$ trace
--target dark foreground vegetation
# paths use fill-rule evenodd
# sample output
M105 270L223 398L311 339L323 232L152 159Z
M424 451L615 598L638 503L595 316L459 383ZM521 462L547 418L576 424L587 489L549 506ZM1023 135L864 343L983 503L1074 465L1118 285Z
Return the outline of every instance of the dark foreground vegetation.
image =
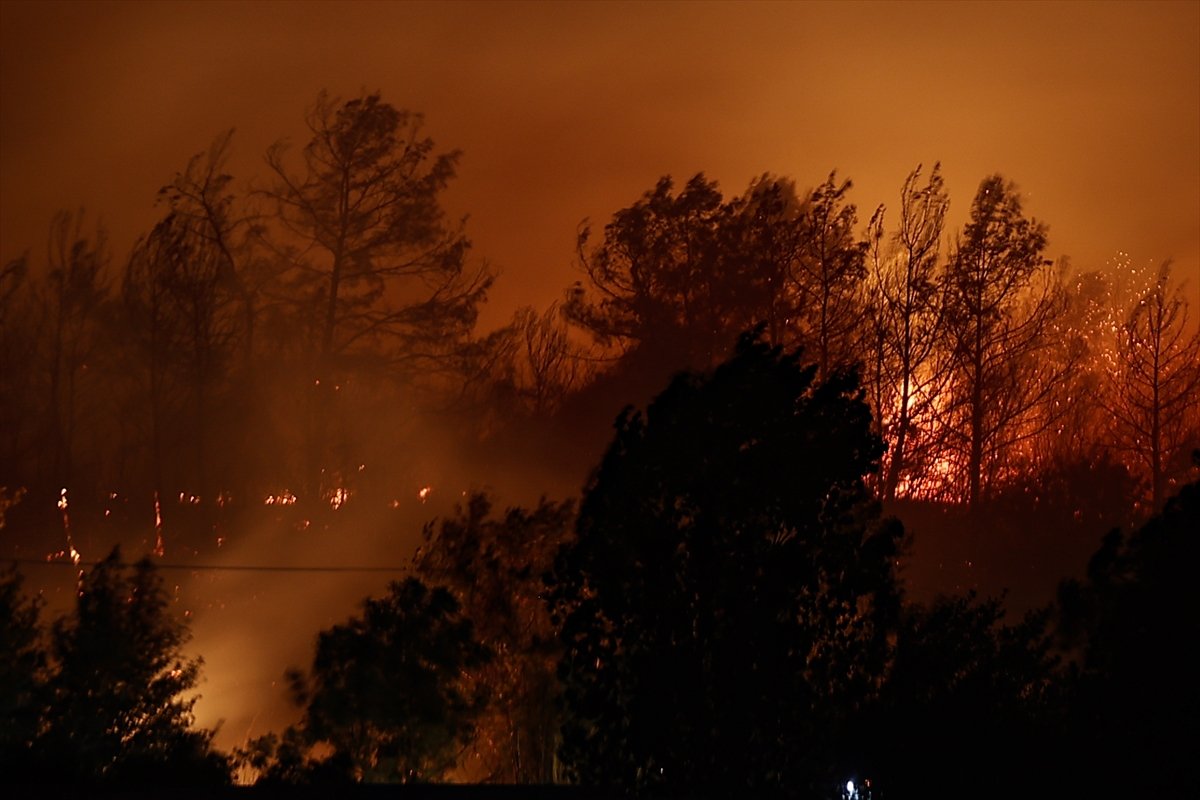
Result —
M0 774L7 785L118 792L256 781L256 795L345 793L349 784L392 783L374 795L768 797L1188 796L1198 789L1190 767L1200 703L1189 651L1200 635L1198 458L1200 347L1167 266L1132 288L1046 261L1047 226L1024 215L1016 188L998 175L983 180L965 228L944 254L946 198L938 169L911 173L893 231L880 208L860 239L849 184L832 177L807 194L767 175L730 200L701 175L677 192L668 178L611 219L599 244L580 236L581 282L557 309L520 312L509 327L482 337L472 327L493 276L468 267L466 237L437 204L457 162L420 135L420 119L368 95L343 103L322 96L307 117L312 137L294 165L281 145L267 154L272 186L240 197L223 169L231 138L222 137L163 190L164 219L134 247L116 294L110 291L104 245L69 214L55 220L43 276L23 260L4 266L0 333L0 514L21 555L36 553L48 519L67 546L53 558L80 560L67 510L130 495L147 514L148 552L211 553L228 507L286 503L313 515L387 500L437 426L446 463L460 450L501 476L539 464L568 482L591 468L581 498L498 510L493 492L466 492L456 511L427 524L409 576L363 602L357 615L318 634L311 663L286 675L301 720L223 754L193 719L200 660L184 655L189 628L176 617L153 558L82 563L73 608L50 622L16 568L0 580ZM900 569L912 551L954 562L964 554L1052 565L1055 599L960 592ZM460 790L426 785L451 780L557 788Z
M13 572L3 583L4 773L10 782L191 786L229 781L234 762L253 770L264 784L322 784L354 781L421 782L442 777L479 731L498 738L494 759L530 759L525 775L624 793L688 797L773 796L833 797L849 778L874 796L1001 795L1064 791L1174 791L1187 783L1198 696L1187 653L1199 632L1200 589L1189 577L1197 558L1200 484L1186 485L1160 513L1127 537L1114 530L1091 559L1085 579L1063 583L1057 604L1010 624L999 600L949 596L927 605L905 603L893 566L904 535L899 521L883 517L864 482L883 452L852 372L816 381L817 368L747 336L732 359L706 375L683 374L642 413L626 413L567 533L568 507L546 507L493 518L482 497L434 530L419 573L364 604L360 615L321 634L311 668L292 677L302 722L229 757L209 748L210 734L188 726L198 662L181 657L185 628L167 613L167 598L149 560L125 569L117 553L83 573L76 610L42 631L37 601L23 598Z

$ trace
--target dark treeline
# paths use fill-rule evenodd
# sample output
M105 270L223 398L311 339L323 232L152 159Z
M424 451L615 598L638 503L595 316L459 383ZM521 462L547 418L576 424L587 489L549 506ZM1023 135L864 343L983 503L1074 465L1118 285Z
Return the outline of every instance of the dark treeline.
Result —
M67 497L77 533L106 508L147 533L146 551L199 554L240 509L296 502L308 515L379 506L416 487L420 465L468 463L495 476L555 473L573 491L594 466L579 500L495 512L488 493L469 494L457 512L427 525L411 578L364 602L360 615L320 633L311 666L288 673L301 722L222 756L192 724L189 700L200 665L179 655L187 632L170 618L149 562L127 574L116 556L82 576L77 607L45 631L14 574L4 580L5 764L75 763L60 779L122 783L248 778L277 783L470 779L515 783L570 781L637 793L834 795L853 779L864 797L1003 792L1058 775L1062 786L1178 786L1184 753L1174 733L1197 707L1180 648L1195 632L1195 586L1181 573L1194 551L1200 420L1200 341L1170 267L1078 270L1046 259L1048 226L1024 213L1018 188L1000 175L983 178L961 232L946 230L948 198L938 166L912 171L896 206L860 219L848 182L833 174L811 191L766 174L733 198L700 174L679 188L667 177L577 245L582 277L550 309L519 309L508 326L482 335L475 320L495 276L473 262L464 221L447 218L440 201L459 159L423 135L421 118L368 94L345 102L321 95L305 117L311 138L297 150L274 145L250 190L227 175L231 133L191 160L160 192L162 219L119 261L81 211L52 221L46 253L4 264L0 284L0 522L23 557L61 548L75 556ZM1054 604L949 593L935 575L897 569L913 551L950 561L1039 562L1063 583ZM127 636L129 653L81 678L78 653ZM78 720L92 697L96 719Z

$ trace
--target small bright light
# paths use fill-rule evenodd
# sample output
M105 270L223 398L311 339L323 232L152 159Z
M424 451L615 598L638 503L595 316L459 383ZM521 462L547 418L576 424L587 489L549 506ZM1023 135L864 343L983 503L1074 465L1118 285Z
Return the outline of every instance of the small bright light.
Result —
M848 780L846 784L846 789L847 795L851 798L855 798L855 785L852 780Z

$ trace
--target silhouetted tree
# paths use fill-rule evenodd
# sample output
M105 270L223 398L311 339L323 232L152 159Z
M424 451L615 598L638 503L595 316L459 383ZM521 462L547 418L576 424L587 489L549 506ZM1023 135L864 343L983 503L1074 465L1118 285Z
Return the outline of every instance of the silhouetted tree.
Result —
M47 661L38 618L43 602L39 597L27 598L22 593L22 578L13 566L0 571L0 721L0 774L10 779L27 774L34 753L33 746L38 735L42 709L40 705L46 675Z
M1188 796L1198 787L1192 769L1196 723L1200 710L1200 689L1196 681L1191 645L1200 635L1200 591L1193 571L1200 558L1200 482L1191 482L1166 503L1161 512L1128 537L1113 529L1090 561L1085 580L1064 582L1059 593L1058 630L1064 644L1075 654L1064 761L1078 773L1082 789L1100 791L1107 795ZM1200 450L1192 458L1200 467Z
M1062 367L1041 357L1048 347L1050 326L1063 306L1063 297L1054 272L1042 255L1047 240L1044 224L1024 216L1017 187L996 174L983 180L972 205L969 222L950 257L945 279L946 324L952 356L951 405L942 416L948 435L947 441L964 482L962 498L975 507L1003 474L1019 442L1034 435L1047 421L1037 416Z
M972 592L962 596L940 598L928 606L906 606L895 636L894 650L878 708L879 717L861 728L861 746L870 753L868 775L881 796L963 797L1009 797L1025 793L1041 796L1044 787L1069 785L1068 776L1055 774L1060 765L1055 752L1059 695L1045 609L1031 613L1015 624L1004 623L1005 608L999 599L979 601Z
M886 500L894 499L902 478L910 473L919 480L930 443L922 440L932 434L934 407L944 387L945 374L936 363L942 332L943 313L940 288L939 251L949 202L939 164L935 164L924 186L920 185L921 165L908 175L903 186L897 227L885 248L880 248L884 235L882 207L871 221L870 277L868 291L873 343L865 357L867 381L878 424L888 444L881 495Z
M603 345L615 344L626 350L652 351L670 369L690 366L703 368L722 356L737 333L727 328L723 307L728 289L717 267L716 233L722 213L722 196L716 183L697 173L678 194L670 177L664 177L634 205L616 212L605 227L603 241L589 252L590 228L585 222L578 239L580 259L598 299L589 301L582 288L568 303L567 312Z
M767 342L792 348L802 341L806 298L797 285L806 229L800 222L812 211L799 197L791 179L763 175L752 181L744 194L725 203L719 233L721 270L731 276L722 283L722 290L728 294L726 330L740 332L763 323Z
M29 259L24 255L6 262L0 270L0 484L20 485L31 481L30 469L38 461L36 451L40 438L38 429L46 399L39 391L41 365L36 357L42 320L40 305L35 298L33 282L29 278Z
M224 256L212 242L194 231L187 221L171 213L134 246L122 289L125 307L142 356L136 364L145 370L150 408L151 437L156 491L164 491L162 468L165 426L172 423L190 433L185 442L194 462L186 472L196 490L211 501L210 465L213 407L237 338L237 324L231 305L232 297L221 288ZM186 401L176 415L171 415L171 384L182 388ZM176 452L184 442L176 441L171 449ZM184 459L177 456L172 459L179 467ZM186 427L177 423L186 418Z
M46 409L48 428L46 443L52 454L50 478L54 485L70 485L77 446L77 433L82 412L80 405L82 374L89 358L96 353L99 343L98 318L108 290L105 273L108 261L106 235L101 227L90 238L83 230L84 214L81 210L74 214L61 210L51 222L47 253L48 278L42 288L41 302L48 340L41 358L47 373Z
M515 317L517 344L514 360L512 381L516 392L524 401L529 413L535 417L553 413L566 394L580 386L591 370L581 347L572 342L560 307L555 303L540 314L530 308L519 309Z
M415 577L391 584L387 597L364 600L362 615L320 633L311 672L290 674L296 698L304 708L302 730L308 746L320 743L331 748L330 769L362 782L425 782L438 780L458 762L462 750L471 740L475 720L487 697L462 681L462 673L479 667L489 653L475 638L471 622L462 616L459 603L446 588L429 588Z
M194 155L183 170L175 175L171 183L161 188L158 195L167 201L178 224L216 253L212 261L215 288L236 301L240 308L238 331L244 361L248 363L253 357L262 277L261 260L255 257L253 242L260 233L257 221L237 198L231 188L233 177L226 172L234 130L230 129L216 137L206 152Z
M185 658L182 649L190 636L185 625L170 614L168 596L151 561L144 559L127 571L116 550L82 576L75 611L54 623L51 640L53 668L43 729L36 746L43 763L54 763L54 771L38 778L48 782L210 784L228 782L230 768L224 756L210 749L213 732L192 728L195 697L182 697L196 686L202 660Z
M553 503L544 500L531 510L510 508L499 518L490 517L491 501L483 494L474 494L456 517L425 526L425 542L416 556L417 571L432 583L445 585L461 603L465 615L473 621L477 638L494 656L469 672L472 681L482 687L490 703L478 722L475 747L483 762L484 780L508 783L550 783L554 776L554 757L559 724L555 703L558 690L555 672L559 651L556 629L551 625L544 599L543 575L552 567L554 555L569 535L574 513L573 502Z
M148 413L143 416L143 422L149 426L150 476L154 492L165 491L164 458L166 446L164 439L169 422L172 351L175 344L174 321L171 316L170 288L166 273L170 268L172 246L170 228L171 219L159 223L150 235L138 240L133 247L122 284L122 297L127 328L132 345L129 355L133 357L129 372L139 378L140 388Z
M859 286L863 277L866 244L853 239L856 210L844 200L851 183L837 184L834 175L802 201L791 181L762 175L741 196L725 203L716 183L698 173L677 195L668 176L635 204L616 213L605 229L604 241L589 251L590 228L584 226L579 237L580 258L597 299L590 299L582 286L571 296L566 312L603 344L618 344L638 355L650 350L669 368L708 368L727 356L738 333L763 322L769 340L782 344L807 343L824 372L855 361L854 340L861 317Z
M1168 479L1175 464L1200 434L1200 343L1200 332L1189 331L1187 303L1179 286L1170 287L1170 262L1163 265L1153 286L1137 299L1117 333L1111 369L1112 382L1102 401L1114 419L1117 448L1135 457L1150 479L1152 508L1158 511L1167 496Z
M293 276L314 314L312 344L325 360L347 358L367 346L383 343L392 363L419 361L442 353L473 323L477 306L491 280L486 274L464 276L464 260L469 243L457 226L448 226L437 198L454 174L458 153L433 155L433 140L421 136L422 116L390 106L376 93L341 102L321 93L306 119L312 138L303 150L303 170L296 175L284 163L286 144L277 142L268 152L266 161L278 180L269 195L276 203L281 221L300 246L296 249L285 239L279 244L295 271ZM321 371L334 369L330 360Z
M681 374L643 413L623 413L617 435L586 490L573 540L557 557L549 597L562 624L564 701L567 716L560 755L576 780L651 792L657 789L726 793L823 790L837 776L832 756L851 733L858 710L875 692L887 658L887 637L899 605L892 567L900 530L896 523L881 522L862 478L877 467L883 444L870 430L870 415L853 374L836 372L823 382L814 381L817 368L747 335L731 359L707 375Z
M860 285L866 276L865 257L869 243L855 239L854 228L857 221L857 208L846 199L853 184L848 180L837 183L836 172L831 172L825 183L814 189L804 205L798 222L800 226L796 281L805 312L802 319L805 332L803 341L815 358L820 379L828 377L832 370L852 365L860 360L859 340L864 314Z
M281 229L271 242L288 269L285 276L298 303L299 327L293 332L312 359L305 382L312 400L308 481L351 465L330 463L327 436L339 378L351 373L363 378L373 372L411 375L454 356L462 346L492 278L486 271L467 274L465 260L469 244L458 225L447 225L438 197L454 174L458 153L434 155L434 142L421 134L422 117L384 103L378 93L340 102L322 93L305 119L312 136L302 152L302 169L294 173L285 163L286 145L281 141L268 150L267 162L277 181L267 195L275 202Z

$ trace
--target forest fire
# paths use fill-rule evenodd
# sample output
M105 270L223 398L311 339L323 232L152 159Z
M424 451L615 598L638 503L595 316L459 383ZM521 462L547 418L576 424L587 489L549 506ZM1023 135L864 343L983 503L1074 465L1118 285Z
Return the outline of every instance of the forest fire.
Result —
M941 786L970 795L1170 795L1187 772L1197 707L1189 644L1198 637L1200 514L1200 166L1200 8L1193 3L1026 4L375 4L191 4L68 3L0 2L0 545L0 784L52 795L260 782L277 787L456 782L531 785L570 797L907 797Z

